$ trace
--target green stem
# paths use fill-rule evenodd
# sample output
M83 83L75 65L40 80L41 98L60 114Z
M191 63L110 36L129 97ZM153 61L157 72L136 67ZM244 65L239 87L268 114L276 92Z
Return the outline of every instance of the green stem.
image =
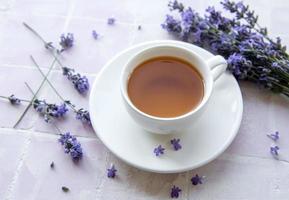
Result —
M45 44L43 45L47 45L48 43L37 31L27 24L28 23L23 22L23 25L34 34ZM60 66L63 67L65 66L61 63L61 61L57 58L57 54L59 54L56 52L61 52L55 49L54 50L56 51L51 51L51 52L53 56L57 61Z
M60 129L58 129L60 128L55 125L57 124L52 123L52 124L59 133L59 135L62 135L62 133Z
M67 105L76 112L77 112L75 108L70 104L66 103L65 99L62 97L50 81L45 75L38 64L35 60L33 56L31 55L30 57L32 61L37 68L38 70L44 78L45 82L46 80L47 82L59 98ZM56 56L55 59L57 59Z
M17 98L21 101L25 102L29 102L31 101L23 99ZM7 99L9 99L9 97L4 96L0 95L0 98Z
M29 30L37 36L44 44L45 46L47 43L41 35L37 32L30 26L26 23L24 22L23 21L23 25Z
M34 91L32 89L26 81L25 84L32 94L33 95L35 95ZM61 135L62 133L60 129L53 123L52 124L59 133L59 134L56 135Z
M30 101L29 104L21 115L19 119L17 121L13 127L14 128L18 127L17 126L23 118L28 111L30 107L31 107L33 102L36 98L36 94L37 96L43 86L45 82L46 79L43 79L39 87L34 95ZM51 72L56 61L56 60L55 58L51 65L45 77L49 76L50 72Z

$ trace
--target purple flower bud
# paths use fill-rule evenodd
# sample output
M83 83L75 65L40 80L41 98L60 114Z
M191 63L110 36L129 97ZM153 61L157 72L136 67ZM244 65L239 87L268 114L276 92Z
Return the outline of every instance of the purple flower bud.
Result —
M179 196L179 194L182 190L178 187L176 187L175 184L171 190L171 198L178 198Z
M159 146L155 148L153 152L154 152L156 156L160 156L162 154L164 154L165 147L164 149L160 144Z
M76 161L82 158L83 154L81 145L78 141L76 137L71 135L68 131L67 133L63 134L60 135L59 141L64 148L64 152L68 154L72 157L72 159Z
M79 121L83 121L81 122L85 124L91 125L90 115L88 111L83 109L82 107L81 109L79 109L76 113L76 119L81 120Z
M16 98L14 94L12 94L12 95L8 97L9 102L13 105L19 105L21 102L21 100L17 98Z
M62 34L60 37L60 41L59 43L62 48L61 51L63 51L69 49L73 46L74 42L74 37L72 33L68 33L65 35L66 34Z
M114 19L116 18L111 17L109 19L108 17L107 24L110 25L114 25L116 20Z
M181 139L175 139L175 138L170 141L170 142L172 145L175 151L177 151L183 147L179 144L180 140Z
M202 184L205 177L203 176L200 177L197 173L196 175L191 178L191 181L193 185L195 185Z
M93 29L92 34L93 37L96 41L99 37L99 34L94 30Z
M90 86L89 83L89 82L86 76L82 76L78 73L75 73L75 70L71 68L65 67L62 68L63 75L67 77L67 79L71 81L73 83L74 87L78 92L82 94L87 92L88 91Z
M107 177L110 178L115 178L117 170L116 170L114 165L112 164L110 168L107 169Z

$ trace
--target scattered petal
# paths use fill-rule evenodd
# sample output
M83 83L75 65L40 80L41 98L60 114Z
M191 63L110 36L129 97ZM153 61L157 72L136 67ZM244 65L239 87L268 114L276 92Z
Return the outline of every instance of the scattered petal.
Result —
M156 156L160 156L162 154L164 154L165 147L164 149L160 144L159 146L155 148L153 152L154 152Z
M270 148L270 152L273 156L273 157L277 158L279 154L279 152L277 152L281 149L279 147L275 145L276 146L271 146Z
M272 140L276 142L280 137L279 133L277 130L275 133L271 134L267 134L268 137L272 139Z
M114 19L116 18L110 17L109 19L108 17L107 24L112 25L114 25L116 20Z
M94 30L93 29L92 34L93 37L96 41L99 37L99 34Z
M195 185L202 184L205 177L203 176L200 177L197 173L196 175L191 178L191 181L193 185Z
M173 139L170 141L175 151L177 151L183 147L179 144L180 140L181 139L174 139L176 138Z
M107 169L107 177L110 178L114 178L116 175L117 170L116 170L114 165L112 164L110 168Z
M62 34L60 37L60 43L59 43L62 48L61 51L64 51L71 48L73 46L74 42L74 37L72 33L68 33L65 35L66 34Z
M177 188L174 184L173 188L171 188L171 198L178 198L179 197L179 193L182 191L178 186Z

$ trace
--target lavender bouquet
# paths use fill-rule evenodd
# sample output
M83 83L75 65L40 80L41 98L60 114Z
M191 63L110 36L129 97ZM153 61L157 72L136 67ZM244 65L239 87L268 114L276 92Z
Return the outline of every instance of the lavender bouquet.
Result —
M267 33L267 29L262 27L258 23L258 16L241 2L237 3L227 0L221 2L225 10L231 13L232 17L228 18L224 17L220 11L216 11L214 7L207 7L205 16L202 16L196 12L191 7L187 7L175 0L169 3L170 10L175 13L177 17L171 15L167 15L162 27L176 38L183 41L195 44L202 47L215 54L219 54L225 57L228 62L228 70L239 80L247 80L258 84L276 93L280 93L289 96L289 57L286 51L286 47L281 45L280 38L274 39L270 38Z

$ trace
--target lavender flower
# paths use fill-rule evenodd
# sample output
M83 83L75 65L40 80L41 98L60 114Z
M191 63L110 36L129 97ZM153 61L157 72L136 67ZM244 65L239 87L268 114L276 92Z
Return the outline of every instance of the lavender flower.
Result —
M171 10L179 10L177 11L182 12L184 8L183 4L178 2L179 1L173 0L175 1L170 1L168 5L169 6Z
M45 100L41 100L35 99L32 104L34 109L38 112L44 115L44 119L46 122L50 122L52 119L53 118L58 118L62 117L66 114L68 110L65 103L59 105L46 103L46 101Z
M182 190L178 187L176 187L175 184L171 190L171 198L178 198L179 196L179 194Z
M96 41L99 37L99 34L94 30L93 29L92 34L93 37Z
M155 148L153 152L154 152L156 156L160 156L162 154L164 154L165 147L164 149L160 144L159 146Z
M75 70L71 68L66 67L62 67L63 75L67 77L67 79L71 81L73 84L75 88L78 92L82 94L87 92L89 89L89 82L86 76L82 76L78 73L75 73Z
M234 16L230 18L224 17L222 13L218 11L213 7L206 8L206 13L203 17L189 7L186 7L177 1L171 1L169 5L170 11L177 11L178 18L176 15L166 15L165 21L162 25L163 28L177 39L198 45L210 51L215 54L220 54L228 60L228 70L239 80L248 80L264 87L274 92L283 94L289 97L289 56L286 52L286 47L282 46L280 38L273 39L269 38L266 28L261 27L258 23L256 14L241 2L236 3L228 0L221 2L224 8Z
M179 144L180 140L181 139L175 139L175 138L170 141L170 142L172 145L175 151L177 151L183 147Z
M202 184L205 177L203 176L200 177L197 173L196 175L191 178L191 181L193 185L195 185Z
M267 136L276 142L279 138L280 136L278 131L274 132L276 133L271 134L267 134Z
M237 53L233 53L235 54L230 55L228 59L228 69L239 79L244 79L246 78L248 73L251 69L252 65L251 61L247 60L243 55Z
M81 145L78 141L76 137L71 135L68 131L67 133L63 134L60 135L59 141L64 147L64 152L68 154L72 157L72 159L76 161L82 158L83 154Z
M170 33L172 33L177 36L182 32L181 21L179 20L174 19L171 15L167 15L166 18L165 23L160 26L163 26L161 27L165 29Z
M19 105L21 102L21 100L17 98L16 98L14 94L12 94L12 95L8 97L9 102L13 105Z
M44 113L46 112L47 104L45 100L41 100L35 99L33 102L33 107L37 112L45 114Z
M278 152L280 148L279 147L275 145L276 146L271 146L270 149L270 153L274 156L272 157L276 157L274 158L278 157L279 153Z
M52 116L55 117L63 117L66 113L68 110L65 103L62 104L58 106L57 105L55 106L53 111L52 112Z
M89 111L85 110L83 108L79 109L76 113L76 119L80 120L81 121L85 124L91 125L91 121Z
M117 170L116 170L114 165L112 164L110 168L107 169L107 177L110 178L114 178L116 175Z
M115 19L114 17L110 17L109 19L108 17L107 24L110 25L114 25L116 20Z
M74 42L74 37L72 33L68 33L65 35L66 34L62 34L60 37L60 43L59 43L62 48L61 51L64 51L71 48L73 46Z

